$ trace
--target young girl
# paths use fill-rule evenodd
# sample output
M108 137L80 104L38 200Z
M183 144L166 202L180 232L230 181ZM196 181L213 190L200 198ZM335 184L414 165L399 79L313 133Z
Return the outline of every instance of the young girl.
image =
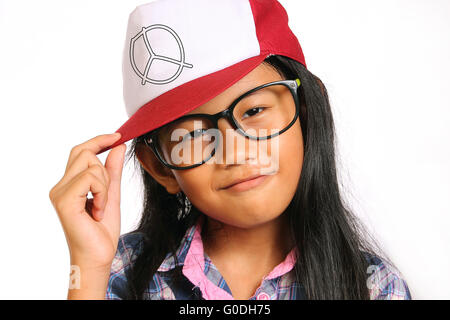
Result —
M68 299L411 299L408 286L388 258L384 257L358 221L342 200L335 167L334 126L326 89L322 82L307 69L298 40L289 28L285 9L275 0L190 1L158 0L136 8L130 15L124 57L124 97L130 118L115 134L98 136L73 148L63 178L50 190L50 198L60 218L70 250L71 263L79 272L79 287L69 288ZM141 220L136 230L120 236L120 186L126 146L122 143L132 139L128 160L133 158L140 169L144 185L144 206ZM95 155L111 149L104 166ZM86 199L89 191L93 193L93 199Z

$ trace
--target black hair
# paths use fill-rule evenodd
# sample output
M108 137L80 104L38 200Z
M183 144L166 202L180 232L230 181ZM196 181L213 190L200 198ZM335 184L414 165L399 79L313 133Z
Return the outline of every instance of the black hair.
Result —
M303 136L304 156L301 174L297 189L286 211L289 220L290 232L298 249L299 254L294 268L296 281L302 285L307 299L370 299L367 285L368 255L380 256L386 262L393 265L391 261L383 254L376 242L346 203L337 177L335 147L335 128L327 91L322 81L298 62L285 56L273 55L265 59L264 63L275 68L284 79L300 78L301 84L298 93L300 104L300 123ZM132 141L127 161L133 158L139 169L144 188L143 192L144 200L142 216L135 231L143 235L138 256L134 261L127 275L129 299L141 299L153 276L166 256L170 253L176 258L175 253L187 229L193 225L202 213L192 204L189 211L189 203L184 193L170 194L142 167L136 157L136 147L143 143L143 135ZM179 269L173 279L180 279Z

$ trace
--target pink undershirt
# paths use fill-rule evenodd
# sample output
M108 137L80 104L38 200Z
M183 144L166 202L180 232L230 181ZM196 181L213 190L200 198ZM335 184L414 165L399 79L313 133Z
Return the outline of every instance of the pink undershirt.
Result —
M201 216L197 222L192 241L184 262L182 273L194 284L201 290L203 298L207 300L234 300L233 296L223 289L217 286L210 280L206 276L204 272L205 263L204 256L203 244L201 236L201 229L205 218ZM294 267L295 263L294 249L292 249L286 257L284 261L275 267L268 275L263 278L263 280L273 279L287 273Z

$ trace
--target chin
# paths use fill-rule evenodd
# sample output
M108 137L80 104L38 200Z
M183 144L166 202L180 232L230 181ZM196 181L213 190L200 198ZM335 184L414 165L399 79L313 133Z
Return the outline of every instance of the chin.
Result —
M267 210L264 211L252 212L243 213L237 216L235 211L231 215L223 214L216 216L208 216L211 218L220 222L237 228L248 229L254 228L263 225L272 221L278 218L280 214L267 215Z

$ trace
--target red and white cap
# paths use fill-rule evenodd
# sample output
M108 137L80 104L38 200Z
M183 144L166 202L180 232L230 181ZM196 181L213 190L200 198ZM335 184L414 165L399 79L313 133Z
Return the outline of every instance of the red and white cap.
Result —
M120 132L122 136L117 142L99 152L99 154L159 127L180 117L205 103L224 91L254 69L270 55L282 55L293 59L306 66L303 53L297 38L288 26L288 16L282 5L276 0L222 0L218 1L204 0L158 0L136 7L129 17L123 57L123 91L126 110L129 118L116 132Z

